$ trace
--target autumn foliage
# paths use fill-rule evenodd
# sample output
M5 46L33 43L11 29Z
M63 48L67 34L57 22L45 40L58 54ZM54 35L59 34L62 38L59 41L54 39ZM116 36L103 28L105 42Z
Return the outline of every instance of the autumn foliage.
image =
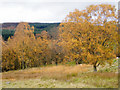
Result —
M76 64L82 63L91 64L95 67L94 68L95 72L98 65L104 65L107 61L107 63L111 64L113 60L116 56L118 43L117 36L118 31L116 10L114 6L106 4L101 4L99 5L92 5L88 7L84 10L80 11L76 8L74 12L70 12L66 17L64 21L60 24L58 34L60 35L55 35L55 39L51 39L48 33L49 32L44 31L36 38L34 34L33 35L34 29L33 25L31 28L28 23L24 23L22 22L17 26L16 31L13 38L9 38L7 42L2 41L2 70L4 71L20 69L24 69L30 67L38 67L43 65L54 64L64 63L74 61L76 62Z
M91 64L94 66L95 72L97 69L95 68L101 64L103 65L104 64L107 62L111 64L113 60L116 56L115 53L117 48L116 48L118 44L118 39L117 35L118 31L117 22L117 16L115 11L115 7L111 5L102 4L100 5L92 5L88 7L84 10L80 11L76 9L74 12L70 12L69 14L61 24L60 27L60 41L61 39L60 45L61 45L66 49L68 53L67 53L66 57L71 59L72 60L76 60L77 62L82 61L86 63Z

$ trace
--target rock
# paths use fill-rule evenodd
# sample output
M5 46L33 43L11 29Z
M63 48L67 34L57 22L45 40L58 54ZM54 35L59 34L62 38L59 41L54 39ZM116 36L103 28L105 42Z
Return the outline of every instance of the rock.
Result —
M6 84L10 84L10 82L6 82Z
M118 74L118 72L114 72L117 74Z
M116 59L119 59L119 57L116 57Z

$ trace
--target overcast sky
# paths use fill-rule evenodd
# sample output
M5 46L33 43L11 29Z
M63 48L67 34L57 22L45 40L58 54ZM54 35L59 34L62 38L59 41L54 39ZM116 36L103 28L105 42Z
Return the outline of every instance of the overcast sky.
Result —
M93 4L99 4L104 3L111 4L116 6L117 9L118 7L118 1L120 0L0 0L0 12L1 10L0 17L0 23L7 22L22 22L20 21L29 22L61 22L69 13L70 12L74 11L75 8L81 10L85 9L85 7L90 5Z

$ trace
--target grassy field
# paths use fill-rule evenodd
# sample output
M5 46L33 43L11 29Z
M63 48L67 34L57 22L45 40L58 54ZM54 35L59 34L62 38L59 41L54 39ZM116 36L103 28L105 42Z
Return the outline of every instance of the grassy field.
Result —
M98 72L93 72L93 67L90 65L83 64L77 65L72 65L66 64L68 65L49 66L34 68L27 69L23 70L11 71L2 73L2 87L5 88L117 88L118 86L118 61L116 60L114 60L114 62L111 66L109 65L108 64L103 67L104 66L100 66L98 69Z

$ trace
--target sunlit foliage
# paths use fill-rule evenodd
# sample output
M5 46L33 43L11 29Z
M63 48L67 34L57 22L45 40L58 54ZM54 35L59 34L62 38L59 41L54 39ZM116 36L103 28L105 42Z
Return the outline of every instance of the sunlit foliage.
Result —
M66 51L67 52L65 57L67 61L75 60L77 63L80 62L88 63L93 65L95 72L97 69L95 68L101 64L104 65L107 61L110 65L112 62L113 58L115 58L116 57L115 52L115 46L116 48L118 43L117 40L117 29L117 17L116 13L115 6L105 4L101 4L99 5L92 5L88 7L84 10L80 11L77 9L73 12L70 12L65 19L60 25L60 38L61 42L59 44L60 46L61 44Z
M30 27L29 23L21 22L16 28L15 35L11 38L10 36L6 42L2 40L2 70L4 71L20 69L24 69L30 67L38 67L43 65L54 64L58 65L60 63L65 63L70 62L75 60L76 64L84 63L93 65L94 69L94 71L97 71L97 66L102 65L104 65L107 61L107 63L111 64L114 58L116 58L118 42L118 34L117 36L118 31L117 22L118 24L115 6L110 5L106 4L102 4L98 5L91 5L84 10L80 11L76 8L74 12L70 12L63 21L58 28L53 28L54 33L53 34L51 29L50 31L50 35L46 30L42 31L39 35L35 37L34 34L34 26ZM59 28L59 30L55 30Z

